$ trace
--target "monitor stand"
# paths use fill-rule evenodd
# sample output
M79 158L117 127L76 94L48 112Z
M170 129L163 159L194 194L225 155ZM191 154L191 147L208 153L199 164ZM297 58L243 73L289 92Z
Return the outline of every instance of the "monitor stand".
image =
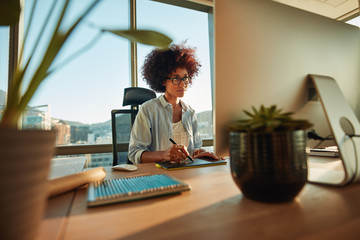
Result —
M317 97L320 101L334 138L339 151L339 158L333 158L315 157L309 156L308 161L308 181L312 183L326 184L329 185L343 186L360 180L360 176L358 166L360 162L360 149L355 148L360 145L360 137L352 137L345 133L340 123L340 119L346 119L353 127L354 134L360 134L360 124L355 114L342 93L335 79L327 76L313 75L309 75L310 82L309 91L309 96L311 93L313 97Z

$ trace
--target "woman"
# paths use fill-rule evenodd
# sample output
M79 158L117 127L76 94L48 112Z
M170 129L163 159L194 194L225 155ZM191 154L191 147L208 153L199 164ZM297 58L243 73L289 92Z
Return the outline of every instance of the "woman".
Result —
M201 149L202 143L198 129L198 125L195 112L192 108L180 100L184 95L188 87L192 82L192 78L197 75L201 65L196 59L195 50L181 45L172 45L168 50L154 50L147 55L142 71L143 76L151 89L164 94L155 99L150 100L141 105L133 126L130 139L129 150L129 158L134 164L161 161L171 161L178 162L185 159L189 156L196 158L206 157L214 159L220 159L214 154ZM173 144L170 140L171 137L177 144Z

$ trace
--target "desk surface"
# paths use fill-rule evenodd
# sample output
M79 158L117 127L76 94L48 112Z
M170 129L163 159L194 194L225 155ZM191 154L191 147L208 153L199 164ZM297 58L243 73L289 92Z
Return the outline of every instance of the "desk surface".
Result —
M342 188L328 187L311 184L306 185L295 200L287 203L275 204L256 202L243 197L230 175L229 164L220 166L168 171L157 168L152 164L141 164L138 171L132 172L118 172L107 168L108 173L107 178L116 178L151 173L165 173L176 177L191 185L191 190L180 194L92 208L86 208L86 188L77 189L74 200L71 204L69 216L58 216L55 209L67 204L68 199L61 195L50 200L48 211L44 223L65 217L67 221L62 221L62 226L54 226L54 231L59 231L56 235L62 239L191 239L359 239L360 229L360 184L355 184ZM49 229L40 236L45 240L49 236L53 236L52 230Z
M45 220L42 225L40 231L40 236L43 236L39 239L62 239L62 235L64 234L66 225L67 225L68 215L74 199L76 191L72 191L49 199L45 215ZM60 177L83 171L86 161L86 157L62 157L60 158L53 158L51 162L50 172L49 175L49 179Z

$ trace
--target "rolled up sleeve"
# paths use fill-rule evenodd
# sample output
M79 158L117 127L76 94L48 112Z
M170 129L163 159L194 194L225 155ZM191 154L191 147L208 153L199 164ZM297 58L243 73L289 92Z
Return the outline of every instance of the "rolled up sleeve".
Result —
M137 115L132 128L130 137L129 148L128 154L129 160L135 164L137 164L141 163L141 156L144 151L149 151L149 147L152 141L151 136L151 131L150 122L143 110L144 109L140 109L139 113Z
M198 122L195 114L194 113L193 120L192 124L193 126L194 145L194 150L200 149L202 146L202 141L199 130L198 129Z

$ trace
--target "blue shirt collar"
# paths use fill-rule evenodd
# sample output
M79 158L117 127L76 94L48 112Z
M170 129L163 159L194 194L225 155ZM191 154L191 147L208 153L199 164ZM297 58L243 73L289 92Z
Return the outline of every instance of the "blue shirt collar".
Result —
M166 107L167 105L171 105L171 104L167 102L164 96L165 95L162 95L158 97L159 100L163 107ZM180 98L180 102L182 106L184 111L187 111L189 108L187 104L185 104Z

